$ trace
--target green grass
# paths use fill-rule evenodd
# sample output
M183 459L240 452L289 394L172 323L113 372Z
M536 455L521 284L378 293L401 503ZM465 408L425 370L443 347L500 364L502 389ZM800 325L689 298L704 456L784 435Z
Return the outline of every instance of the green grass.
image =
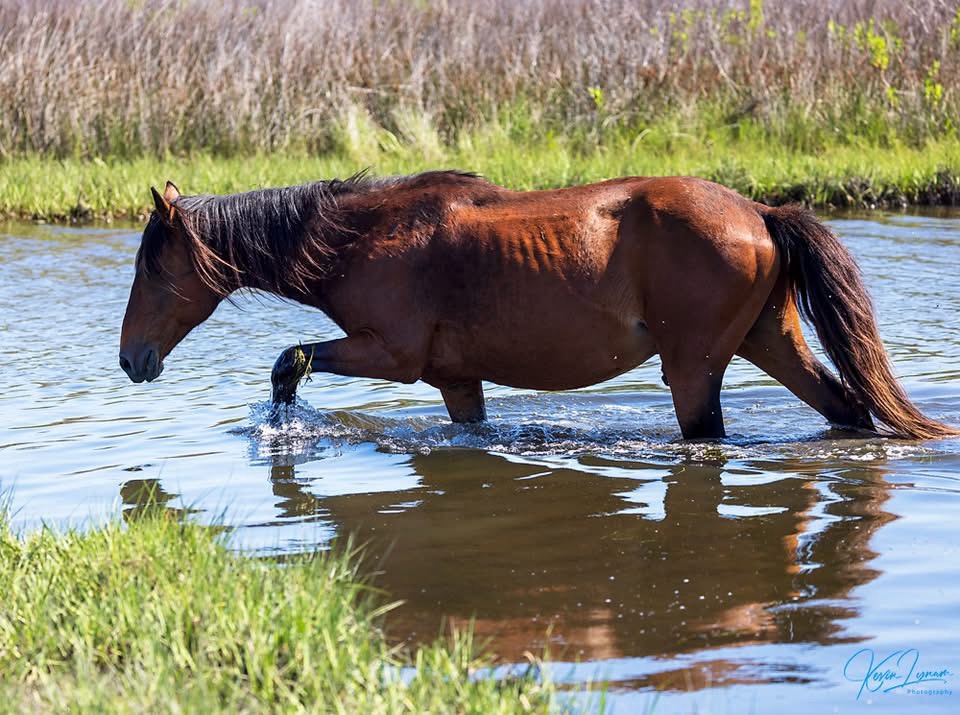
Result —
M42 530L27 536L14 536L0 514L0 712L299 712L440 712L485 713L543 712L557 707L554 687L527 676L508 681L470 677L490 666L488 661L477 657L468 634L406 654L388 645L382 634L383 598L360 579L355 554L300 557L280 563L230 552L212 529L150 512L128 525L112 524L82 533ZM397 676L401 666L409 666L403 682Z
M449 2L383 2L379 0L329 0L318 5L304 0L145 3L115 0L54 4L13 0L0 7L0 215L55 221L140 216L149 206L148 186L172 178L187 193L221 193L351 174L367 166L380 175L446 167L475 170L506 186L522 189L555 187L623 175L688 174L711 178L769 204L797 201L816 206L859 207L960 204L960 14L955 3L932 0L897 2L796 3L791 0L612 0Z
M728 126L713 123L708 113L691 125L671 121L640 128L613 126L597 134L539 132L535 125L517 119L495 122L445 141L428 121L413 123L405 135L389 132L361 113L340 128L336 150L321 156L293 153L224 157L202 154L148 158L94 160L21 157L0 162L0 216L49 220L140 217L150 208L149 186L172 180L186 193L228 193L349 175L367 167L377 174L409 173L435 168L457 168L479 172L495 182L514 189L552 188L626 175L694 175L718 181L752 198L770 203L798 201L814 206L865 207L960 203L960 137L952 133L918 143L902 141L888 134L845 132L835 136L812 127L770 127L752 120Z

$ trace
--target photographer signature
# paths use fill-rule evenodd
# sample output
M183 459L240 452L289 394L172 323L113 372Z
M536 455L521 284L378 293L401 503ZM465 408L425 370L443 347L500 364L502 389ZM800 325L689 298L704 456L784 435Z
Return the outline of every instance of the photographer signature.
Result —
M919 650L912 648L895 651L878 661L873 649L863 648L852 655L845 664L843 674L846 679L860 684L857 699L866 691L887 693L919 684L946 683L948 677L954 675L948 668L926 669L917 669L920 656Z

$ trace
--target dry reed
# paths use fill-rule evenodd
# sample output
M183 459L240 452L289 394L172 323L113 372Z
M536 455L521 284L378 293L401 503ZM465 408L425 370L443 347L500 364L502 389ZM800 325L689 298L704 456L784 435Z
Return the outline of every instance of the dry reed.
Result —
M670 117L682 122L709 107L711 120L734 124L743 117L775 126L798 145L817 140L808 127L864 134L891 131L915 143L952 131L960 109L960 9L947 0L748 0L724 3L713 0L496 0L479 3L469 0L159 0L0 0L0 156L122 156L179 154L199 150L223 154L294 149L321 152L333 150L346 125L367 119L405 138L432 132L442 141L452 142L460 131L512 114L539 132L595 132L612 125L638 127ZM791 121L802 128L789 137Z

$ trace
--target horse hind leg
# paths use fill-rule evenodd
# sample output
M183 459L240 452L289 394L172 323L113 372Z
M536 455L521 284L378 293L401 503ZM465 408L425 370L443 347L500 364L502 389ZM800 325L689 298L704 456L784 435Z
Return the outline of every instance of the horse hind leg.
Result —
M726 368L759 313L759 298L741 304L739 313L732 319L719 320L719 316L689 323L686 329L675 333L666 332L658 338L664 382L669 386L681 431L685 439L718 439L726 436L720 398L721 387Z
M740 292L739 299L727 301L725 306L719 301L705 308L693 306L677 314L688 316L683 330L673 332L665 330L658 337L664 381L670 388L679 425L685 439L718 439L726 436L720 398L722 383L727 366L761 311L770 284L760 281Z
M726 436L720 399L723 373L727 365L712 371L705 372L700 371L679 375L675 373L668 378L677 418L684 438L694 440L720 439Z
M785 386L795 395L822 415L835 426L851 429L874 429L869 413L856 398L813 354L803 336L800 317L785 279L781 277L756 322L736 352Z

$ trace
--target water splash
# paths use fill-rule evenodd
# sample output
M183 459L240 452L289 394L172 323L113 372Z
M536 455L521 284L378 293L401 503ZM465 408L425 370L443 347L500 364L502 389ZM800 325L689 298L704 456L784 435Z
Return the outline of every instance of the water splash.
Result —
M275 458L284 456L299 462L338 454L346 447L371 443L382 452L398 454L425 454L437 448L470 448L511 455L576 457L589 454L618 459L659 459L701 462L799 459L813 463L840 458L859 463L884 462L936 452L936 447L869 436L857 437L827 429L799 431L787 429L782 437L734 435L722 441L703 443L685 442L664 423L664 411L595 403L567 394L562 412L556 409L555 399L523 396L509 397L490 401L491 411L497 418L481 424L453 424L444 414L395 417L349 410L320 411L298 397L291 405L275 406L269 402L251 404L250 424L233 431L250 439L256 458Z

